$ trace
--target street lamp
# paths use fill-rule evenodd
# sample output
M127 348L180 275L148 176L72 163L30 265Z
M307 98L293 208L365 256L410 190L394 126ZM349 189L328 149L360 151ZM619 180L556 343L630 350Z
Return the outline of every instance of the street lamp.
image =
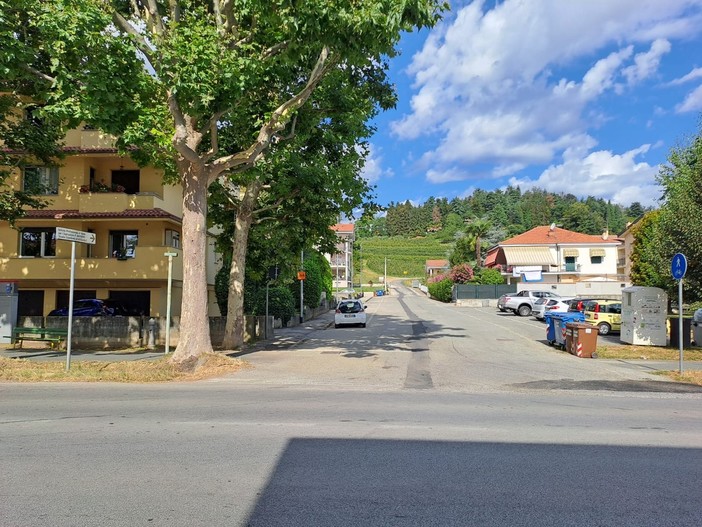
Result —
M174 252L165 252L164 256L168 257L168 265L167 288L166 324L165 350L164 354L169 354L170 334L171 308L172 271L173 258L178 256L178 254Z

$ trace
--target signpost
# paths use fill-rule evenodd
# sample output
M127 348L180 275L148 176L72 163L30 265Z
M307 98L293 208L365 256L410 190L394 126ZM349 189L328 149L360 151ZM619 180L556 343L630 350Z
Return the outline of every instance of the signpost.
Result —
M679 351L679 371L681 375L683 372L683 277L685 276L687 268L687 260L684 254L678 253L672 258L671 268L671 272L674 279L678 280L679 312L679 325L678 329Z
M173 258L178 256L178 253L174 252L165 252L164 256L168 257L167 293L166 322L165 350L164 355L169 353L170 336L171 314L172 267L173 263Z
M72 327L73 315L74 293L75 265L76 251L76 242L94 245L96 241L96 237L95 233L74 230L65 228L56 227L56 239L59 240L71 241L72 245L71 252L71 261L70 280L69 295L68 316L67 339L67 348L66 371L70 370L71 353L72 345Z

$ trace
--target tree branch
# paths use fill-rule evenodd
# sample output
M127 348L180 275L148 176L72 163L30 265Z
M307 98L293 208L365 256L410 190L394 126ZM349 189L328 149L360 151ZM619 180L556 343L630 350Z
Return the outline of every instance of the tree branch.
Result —
M50 83L54 83L56 79L37 69L29 65L23 65L22 67L28 72L37 77Z
M213 182L222 171L232 171L239 172L251 167L262 155L267 150L276 134L285 127L291 115L306 102L332 65L329 48L324 47L321 52L306 84L302 90L275 110L268 121L261 129L256 141L248 148L236 154L219 158L210 165L210 175L208 183Z
M144 9L145 11L145 17L147 24L151 27L155 34L160 36L164 33L165 29L162 21L158 11L158 7L157 0L147 0L147 4Z
M281 52L288 47L290 41L284 41L273 46L264 51L262 55L262 59L267 59L279 54Z
M135 42L139 50L146 58L153 69L154 63L151 48L146 40L120 13L115 10L112 14L112 19L116 26L121 29L131 37Z
M177 151L186 159L194 164L199 164L203 162L196 150L197 145L202 136L199 132L195 132L190 119L183 114L173 94L169 92L168 97L168 102L169 110L174 120L175 128L175 133L173 139L173 143Z

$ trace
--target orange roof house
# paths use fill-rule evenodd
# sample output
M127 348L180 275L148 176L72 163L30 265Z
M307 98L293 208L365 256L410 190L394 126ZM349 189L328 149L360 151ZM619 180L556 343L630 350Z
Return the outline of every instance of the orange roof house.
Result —
M450 269L450 264L448 260L426 260L425 266L425 270L426 274L430 277Z
M485 267L495 268L499 266L505 274L520 278L526 281L543 281L552 278L557 282L595 281L612 281L620 279L617 273L617 248L622 241L605 233L601 235L591 235L574 232L551 225L536 227L528 231L503 241L489 250L484 261Z

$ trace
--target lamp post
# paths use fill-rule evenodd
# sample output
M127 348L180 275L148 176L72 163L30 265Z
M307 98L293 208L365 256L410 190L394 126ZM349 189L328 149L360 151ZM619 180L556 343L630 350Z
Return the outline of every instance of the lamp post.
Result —
M166 322L165 350L164 354L169 354L170 334L171 308L172 271L173 258L178 256L178 254L174 252L165 252L164 256L168 257L167 293Z

